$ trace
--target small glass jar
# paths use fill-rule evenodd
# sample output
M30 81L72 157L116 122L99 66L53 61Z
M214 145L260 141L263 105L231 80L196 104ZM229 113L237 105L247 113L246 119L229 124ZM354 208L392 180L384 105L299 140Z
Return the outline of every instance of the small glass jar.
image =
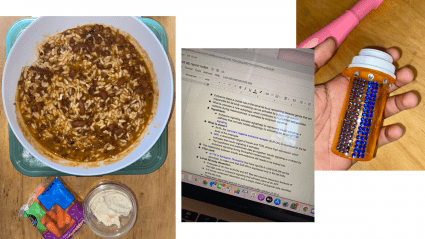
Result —
M130 189L124 185L118 182L112 181L102 181L93 188L90 191L85 198L83 204L83 212L86 223L93 232L98 235L105 238L117 238L122 236L131 230L134 225L136 221L137 215L137 203L136 199L134 195ZM94 199L98 196L100 196L110 192L119 194L128 198L131 202L132 208L127 216L120 216L119 219L120 223L120 227L114 224L110 226L106 226L96 218L91 209Z

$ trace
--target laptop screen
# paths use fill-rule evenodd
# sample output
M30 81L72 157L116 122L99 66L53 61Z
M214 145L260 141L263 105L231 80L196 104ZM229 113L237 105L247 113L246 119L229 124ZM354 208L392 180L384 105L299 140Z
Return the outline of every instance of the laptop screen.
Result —
M182 49L182 174L183 190L188 187L203 192L214 192L214 195L227 195L239 203L245 203L263 208L279 209L272 212L314 217L314 62L313 52L290 49L285 50L267 49ZM244 209L248 215L253 207L249 206Z

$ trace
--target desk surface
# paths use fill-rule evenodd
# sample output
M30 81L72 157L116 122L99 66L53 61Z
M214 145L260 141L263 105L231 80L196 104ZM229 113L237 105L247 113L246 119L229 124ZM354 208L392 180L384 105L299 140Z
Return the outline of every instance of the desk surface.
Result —
M416 77L412 83L395 91L391 95L400 94L411 90L425 96L425 76L423 72L425 68L425 48L423 44L425 39L425 18L423 14L425 7L422 0L385 0L378 9L373 11L360 22L341 45L333 59L315 75L315 83L319 84L328 81L347 67L353 57L362 49L369 46L392 47L398 47L401 51L401 59L397 62L399 66L410 65L415 73ZM349 170L425 170L425 157L423 151L425 139L425 119L424 102L420 101L419 105L414 109L405 111L384 120L384 125L399 124L406 128L404 136L397 141L379 148L375 159L369 162L361 162L353 165ZM358 0L298 0L297 5L297 44L338 17L355 4Z
M92 177L63 177L64 181L75 191L80 198L84 198L90 189L100 181L109 180L118 181L128 186L134 192L138 202L138 213L137 220L133 229L121 238L175 238L175 170L176 161L175 144L175 107L173 109L168 126L168 149L166 161L159 170L148 175L138 176L114 176ZM36 228L32 226L29 220L17 217L20 207L27 202L29 195L44 178L33 178L22 175L12 165L9 157L8 126L0 96L0 204L0 238L43 238ZM169 57L172 68L174 70L176 53L175 42L175 17L150 17L163 25L168 37ZM7 31L12 24L23 17L0 17L0 84L5 61L5 39ZM77 238L99 238L85 225L80 232ZM175 69L173 75L175 82Z

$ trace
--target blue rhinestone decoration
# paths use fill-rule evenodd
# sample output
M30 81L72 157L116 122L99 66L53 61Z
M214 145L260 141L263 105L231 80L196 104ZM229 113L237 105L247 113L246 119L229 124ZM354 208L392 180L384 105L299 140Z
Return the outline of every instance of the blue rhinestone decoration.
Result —
M340 133L339 140L336 148L340 152L346 155L349 155L350 149L353 148L351 155L352 158L364 158L365 151L374 112L374 109L379 83L359 78L354 78L353 84L350 92L349 103L345 115ZM354 133L358 135L353 139ZM359 118L360 122L358 124Z

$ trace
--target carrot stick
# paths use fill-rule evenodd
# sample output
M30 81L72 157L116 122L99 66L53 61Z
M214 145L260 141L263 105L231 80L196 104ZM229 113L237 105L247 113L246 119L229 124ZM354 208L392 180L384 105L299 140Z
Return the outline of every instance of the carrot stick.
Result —
M52 220L57 221L58 219L58 218L55 212L54 207L52 207L49 211L45 212L48 214L46 215L49 215Z
M68 206L69 207L65 209L65 222L66 224L70 224L72 219L68 213L69 209L74 205L74 202L73 202Z
M51 222L51 219L47 214L39 221L44 225L49 222Z
M65 224L70 224L71 223L71 219L72 219L70 215L65 211L64 214Z
M50 221L51 222L46 223L45 227L51 232L59 238L61 237L61 232L60 234L59 230L54 223Z
M40 205L40 201L36 198L45 191L45 187L41 186L37 192L35 196L35 201L37 201Z
M75 222L75 220L70 217L71 219L70 223L68 225L67 223L65 227L64 230L65 228L64 232L68 231L73 225Z
M60 227L58 228L63 228L65 225L64 214L64 210L58 205L56 205L56 209L57 219L58 217L57 221L57 225Z
M76 222L74 221L76 220L72 219L69 225L70 225L70 227Z
M45 187L41 186L38 191L37 190L36 196L37 198L40 194L41 196L41 192L42 194L45 190Z

